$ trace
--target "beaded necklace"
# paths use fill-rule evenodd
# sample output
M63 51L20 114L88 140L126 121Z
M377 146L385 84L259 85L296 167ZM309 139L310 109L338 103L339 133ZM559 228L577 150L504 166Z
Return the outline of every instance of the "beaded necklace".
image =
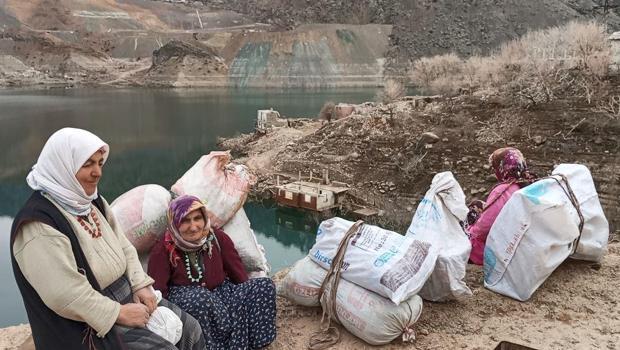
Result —
M203 275L203 270L199 263L198 263L200 256L196 256L196 260L193 264L193 265L198 273L198 277L195 278L192 273L191 265L189 255L187 252L184 252L184 257L186 272L189 280L193 283L198 282L202 279Z
M77 216L77 220L84 229L90 234L92 238L99 238L102 234L99 220L96 214L95 215L95 210L91 208L90 215L94 223L94 224L88 219L88 215L84 217L80 216Z

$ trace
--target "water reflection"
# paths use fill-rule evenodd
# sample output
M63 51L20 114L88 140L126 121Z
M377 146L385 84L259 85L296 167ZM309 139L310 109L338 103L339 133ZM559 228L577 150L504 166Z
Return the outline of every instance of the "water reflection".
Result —
M259 242L265 246L267 258L272 267L272 272L276 272L291 265L298 260L304 257L315 242L316 232L318 225L312 218L297 210L275 207L272 203L268 203L250 202L245 204L245 209Z
M250 89L239 90L229 89L73 89L69 90L57 89L36 91L0 91L0 150L0 198L15 198L18 202L0 203L0 215L14 215L20 204L26 199L15 186L23 183L25 175L36 159L44 143L52 132L66 126L84 128L93 132L111 145L111 155L101 182L102 192L110 199L140 184L155 183L168 187L203 154L215 149L217 136L229 136L253 130L257 110L273 107L286 116L316 116L324 102L328 100L357 103L372 99L375 89L349 89L308 91L297 89L280 90Z

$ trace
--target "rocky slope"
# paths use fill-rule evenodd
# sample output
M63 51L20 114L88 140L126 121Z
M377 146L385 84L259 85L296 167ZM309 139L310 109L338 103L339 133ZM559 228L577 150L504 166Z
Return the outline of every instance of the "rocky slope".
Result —
M389 105L368 103L357 108L357 112L350 117L321 125L318 120L294 132L284 129L276 129L266 136L242 137L225 141L222 146L246 158L247 164L262 173L259 192L275 184L273 173L297 175L321 174L325 168L330 171L330 179L350 184L348 209L356 208L360 205L374 207L384 213L376 221L402 232L410 222L412 213L428 188L434 174L448 170L454 173L469 199L484 199L496 181L487 164L488 155L497 148L509 145L519 148L527 158L532 171L540 176L548 175L555 165L563 163L578 163L587 165L591 170L612 231L620 230L620 127L620 119L611 118L591 107L565 100L549 103L530 110L512 107L504 101L484 96L462 96L455 98L426 99L407 98ZM431 132L437 136L428 142L427 132Z
M309 2L304 0L242 1L203 0L184 4L144 0L111 1L45 0L22 1L7 0L0 3L0 86L102 84L114 85L201 86L227 85L232 86L374 86L383 84L385 75L405 77L410 61L418 57L453 51L463 56L486 52L529 30L556 25L574 19L598 18L607 22L611 30L619 28L614 1L606 13L598 0L480 0L474 1L424 0L414 1L392 0L362 0L358 1L324 0ZM153 52L172 40L206 46L214 50L226 66L216 70L211 61L190 55L162 70L149 68Z
M322 0L310 2L303 0L276 0L272 1L250 0L202 0L202 2L217 8L225 8L243 13L260 22L273 24L281 28L288 29L307 23L336 23L359 24L376 23L393 25L387 69L397 75L403 74L410 60L423 56L445 53L453 51L461 55L466 56L476 53L486 53L506 41L521 35L528 31L556 25L575 19L588 19L595 18L606 21L612 30L620 28L620 19L617 14L617 4L613 1L608 1L609 6L605 12L604 0L472 0L462 1L440 0L362 0L353 2L338 0Z

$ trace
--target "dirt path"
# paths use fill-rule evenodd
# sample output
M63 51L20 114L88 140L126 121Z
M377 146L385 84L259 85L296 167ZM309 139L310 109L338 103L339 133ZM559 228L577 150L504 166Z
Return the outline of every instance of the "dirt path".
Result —
M151 64L150 60L144 60L139 63L133 63L137 66L131 69L118 72L118 75L114 79L100 83L101 85L116 86L125 84L129 84L130 82L129 78L134 75L139 73L144 72L150 68Z

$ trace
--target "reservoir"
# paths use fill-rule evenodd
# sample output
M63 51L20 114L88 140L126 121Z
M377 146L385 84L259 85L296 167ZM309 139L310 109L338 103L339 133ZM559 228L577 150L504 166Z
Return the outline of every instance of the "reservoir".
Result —
M55 131L63 127L74 127L86 129L96 134L110 145L110 155L98 191L110 202L123 193L139 185L153 183L168 188L204 154L216 149L216 137L228 137L253 131L257 109L273 108L286 117L316 117L322 106L326 101L356 103L373 100L377 90L369 88L308 90L296 89L279 90L261 89L105 89L83 88L77 89L33 90L0 90L0 311L0 328L28 321L14 280L9 255L9 233L14 216L31 192L25 181L25 177L48 137ZM245 204L245 209L260 244L264 245L272 273L290 265L305 255L313 244L318 222L297 211L279 209L272 204L255 202Z

